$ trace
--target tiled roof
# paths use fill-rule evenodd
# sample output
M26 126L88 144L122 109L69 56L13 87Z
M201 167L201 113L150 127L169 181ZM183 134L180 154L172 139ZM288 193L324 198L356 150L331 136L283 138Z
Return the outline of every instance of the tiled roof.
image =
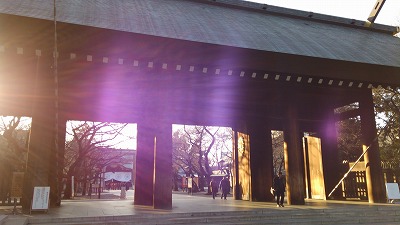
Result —
M63 22L136 33L207 43L273 52L286 53L296 55L381 65L396 67L400 67L400 39L393 37L392 33L396 31L395 27L375 25L371 28L364 28L364 22L300 11L234 0L199 1L179 0L76 0L62 1L57 0L57 20ZM53 20L53 0L0 0L0 13L11 14L50 20Z

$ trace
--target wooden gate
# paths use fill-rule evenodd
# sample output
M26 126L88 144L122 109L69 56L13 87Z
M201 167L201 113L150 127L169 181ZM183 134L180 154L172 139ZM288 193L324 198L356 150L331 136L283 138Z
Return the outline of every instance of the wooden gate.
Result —
M321 140L320 138L308 136L308 137L304 138L304 153L305 171L306 193L307 198L318 199L326 199L324 178L322 161L322 157Z
M22 196L23 172L13 172L9 170L6 169L1 172L0 181L0 206L9 206L14 205L14 201L15 199L17 205L20 205L20 201Z
M1 165L0 178L0 206L9 205L13 205L13 203L10 197L11 188L12 174L10 170L2 166Z
M354 172L350 172L347 177L346 177L342 183L342 187L343 195L346 199L354 199L367 200L368 198L367 188L366 179L366 175L365 171L356 171Z

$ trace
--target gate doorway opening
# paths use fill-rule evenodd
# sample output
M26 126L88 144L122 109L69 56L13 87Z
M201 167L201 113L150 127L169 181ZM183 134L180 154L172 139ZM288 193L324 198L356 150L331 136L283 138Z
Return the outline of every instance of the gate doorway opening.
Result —
M173 148L172 150L173 174L173 191L179 191L191 193L196 192L204 192L210 195L211 191L209 185L212 179L219 181L223 177L228 177L232 186L233 166L232 162L233 134L232 128L228 127L223 127L196 125L189 125L173 124L172 144Z
M62 194L62 199L70 199L79 196L87 196L98 195L99 199L101 194L104 190L127 188L133 188L134 184L136 156L137 125L128 123L92 122L94 121L73 121L71 120L66 122L66 129L63 171Z
M23 176L26 168L26 164L28 148L28 143L32 119L30 117L10 116L1 116L0 119L0 206L5 205L13 205L15 199L18 206L22 197Z

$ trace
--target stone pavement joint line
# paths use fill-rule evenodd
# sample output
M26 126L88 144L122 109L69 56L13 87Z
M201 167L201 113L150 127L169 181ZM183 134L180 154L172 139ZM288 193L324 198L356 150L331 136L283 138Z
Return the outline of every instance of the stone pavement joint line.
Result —
M38 224L46 225L53 224L67 225L78 224L93 224L100 225L117 224L121 225L126 224L189 224L193 225L198 224L282 224L394 224L400 224L400 204L371 204L359 201L307 200L305 205L287 205L283 208L277 208L274 202L256 202L233 200L231 196L227 200L215 199L203 192L192 195L185 193L173 192L173 208L169 210L156 210L149 207L133 205L133 191L129 190L126 200L120 200L118 191L111 191L115 196L114 200L108 192L103 195L108 195L108 199L87 199L83 198L63 201L61 207L50 208L48 212L34 212L30 214L22 214L19 208L18 215L12 215L9 207L0 207L1 225L15 225Z

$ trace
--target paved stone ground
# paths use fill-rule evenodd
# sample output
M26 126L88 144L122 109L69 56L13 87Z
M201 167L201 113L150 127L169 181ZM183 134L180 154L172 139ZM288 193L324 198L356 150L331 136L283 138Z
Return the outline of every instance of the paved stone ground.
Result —
M92 194L91 196L87 195L83 196L79 195L75 196L74 199L68 200L62 200L62 204L61 209L70 205L77 205L76 208L81 208L80 205L84 205L88 204L93 205L109 201L116 201L114 202L108 202L109 205L124 205L125 202L128 201L133 204L134 195L134 191L130 190L126 191L126 199L120 199L121 194L121 190L106 190L101 193L100 200L97 194ZM179 199L186 197L190 199L193 197L209 198L212 199L212 196L207 194L206 192L201 192L191 193L179 191L172 192L174 196L181 196L173 199ZM13 206L0 206L0 215L13 215ZM17 206L16 211L16 215L25 215L20 206ZM32 212L33 215L38 215L43 214L43 212ZM59 208L53 208L48 211L60 211ZM232 199L232 194L228 194L228 199ZM139 205L135 207L140 207Z
M157 215L184 214L203 213L207 215L226 212L236 212L261 211L286 216L290 214L294 215L305 214L316 211L320 212L328 210L334 212L338 211L343 212L362 212L366 210L372 210L379 211L388 209L399 214L399 225L400 223L400 204L370 204L364 201L339 201L307 200L305 205L288 205L283 208L277 208L275 202L254 202L235 200L230 196L225 200L218 198L212 199L211 195L207 195L203 192L190 194L183 192L173 192L173 206L171 210L156 210L151 207L133 205L133 190L128 190L126 199L120 199L120 191L109 191L102 193L101 199L96 199L97 195L92 195L92 199L87 199L90 197L77 197L72 200L63 200L61 207L54 208L50 208L48 212L34 212L30 214L23 213L19 207L16 215L12 215L12 207L0 207L0 215L7 215L9 219L38 219L61 218L66 220L71 219L90 217L94 218L136 215Z

